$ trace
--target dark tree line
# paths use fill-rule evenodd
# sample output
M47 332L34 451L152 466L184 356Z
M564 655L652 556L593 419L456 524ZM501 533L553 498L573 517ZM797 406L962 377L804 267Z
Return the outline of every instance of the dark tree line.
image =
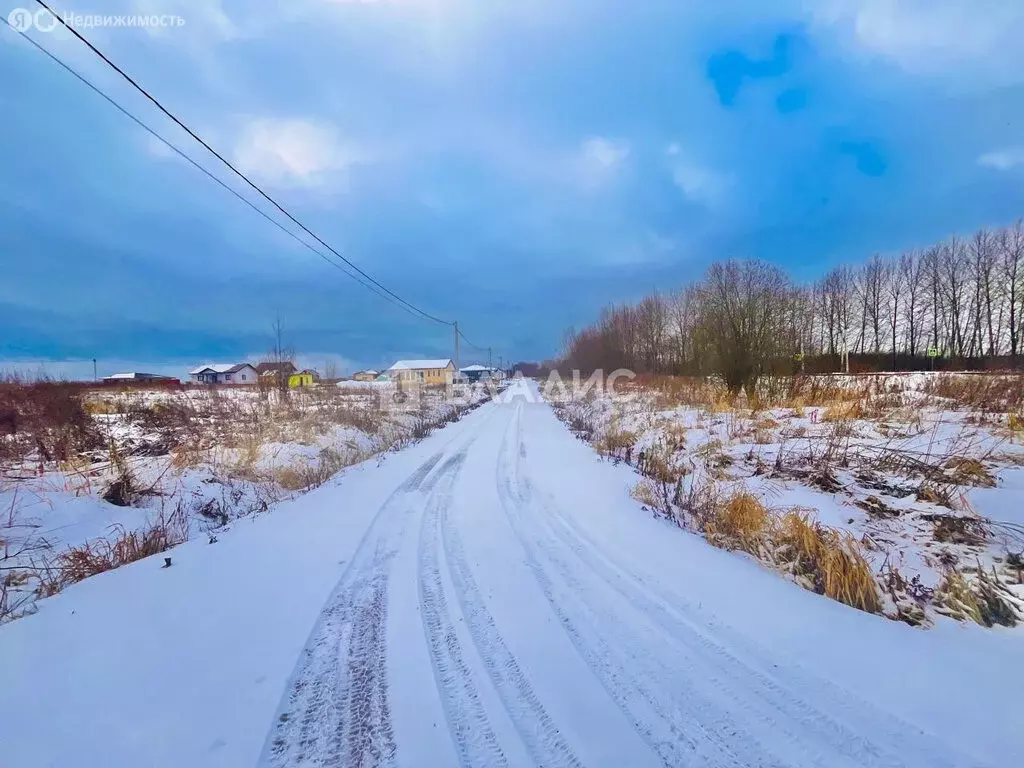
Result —
M872 256L861 265L835 267L812 285L797 285L779 268L757 260L714 263L701 280L673 292L651 294L636 304L607 307L593 325L566 335L562 363L583 370L627 368L637 372L701 375L718 372L735 392L754 381L759 375L774 370L793 371L794 360L824 360L836 370L854 355L880 370L919 365L932 348L943 362L967 365L990 360L1015 365L1021 356L1024 327L1024 224L1023 220L998 231L981 230L970 238L953 237L928 249L909 251L894 257Z

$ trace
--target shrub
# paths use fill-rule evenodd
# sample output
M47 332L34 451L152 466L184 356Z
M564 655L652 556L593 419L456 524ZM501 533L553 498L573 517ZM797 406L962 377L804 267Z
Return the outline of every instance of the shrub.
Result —
M11 439L0 441L0 458L28 459L33 457L46 463L68 461L78 452L99 446L101 441L92 419L84 407L81 386L65 382L45 381L25 383L14 377L0 381L0 412L6 432L11 435Z

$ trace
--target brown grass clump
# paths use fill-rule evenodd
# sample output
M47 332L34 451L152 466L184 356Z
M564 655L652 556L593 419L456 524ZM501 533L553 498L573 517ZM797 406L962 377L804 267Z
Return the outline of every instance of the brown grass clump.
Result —
M274 479L284 490L305 492L320 487L341 470L368 457L369 453L354 451L344 454L329 448L320 450L317 460L313 462L298 460L289 465L277 469L274 473Z
M944 469L951 470L950 481L958 485L968 485L982 487L996 487L997 483L995 478L978 459L967 457L953 457L945 462Z
M631 497L643 506L653 509L659 509L661 505L660 491L654 483L647 479L642 479L630 490Z
M630 462L631 454L638 438L636 434L630 431L620 429L614 421L594 445L597 451L603 455Z
M705 533L709 542L724 548L736 547L755 555L759 554L770 516L769 512L757 498L746 492L739 492L724 500L713 508L713 514L703 521Z
M768 509L760 500L748 492L742 490L724 498L716 498L691 513L711 544L720 548L743 550L770 565L791 575L805 588L866 612L877 613L881 612L881 600L878 587L871 569L861 550L861 544L849 534L824 525L814 520L809 512L793 509L779 512Z
M662 431L666 444L669 449L677 452L685 448L687 443L687 433L688 429L685 425L675 421L667 421L662 428Z
M980 607L977 597L964 577L962 573L956 570L950 570L946 575L936 591L936 610L943 614L961 621L970 620L983 625Z
M994 569L990 574L979 565L975 581L970 581L958 570L953 569L947 572L935 594L936 610L958 620L971 620L986 627L999 626L1014 626L1020 622L1024 608L1019 598L1002 583Z
M777 554L799 580L803 580L813 591L869 613L878 613L881 608L879 592L870 567L860 550L860 543L848 534L813 521L806 512L791 510L778 518L771 535L773 545L777 548Z
M675 463L675 451L670 447L662 443L656 443L637 455L637 468L644 476L663 484L672 485L676 483L688 473L688 469Z
M858 419L863 418L863 409L860 400L837 403L827 408L820 419L825 422L847 422Z

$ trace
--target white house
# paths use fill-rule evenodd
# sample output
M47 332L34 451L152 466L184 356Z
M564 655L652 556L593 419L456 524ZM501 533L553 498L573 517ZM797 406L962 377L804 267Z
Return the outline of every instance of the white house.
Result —
M258 380L258 375L255 367L247 363L240 364L216 364L204 365L188 372L191 382L207 384L255 384Z

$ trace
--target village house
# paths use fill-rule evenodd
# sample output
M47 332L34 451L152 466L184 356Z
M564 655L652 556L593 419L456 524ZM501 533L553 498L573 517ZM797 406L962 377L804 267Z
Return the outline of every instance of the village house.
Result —
M497 373L496 369L481 365L470 365L460 369L463 378L470 383L475 383L488 380L492 378L497 378Z
M399 360L389 368L387 372L391 379L402 384L450 384L454 381L455 367L450 359L424 359L420 360Z
M320 380L319 374L315 371L306 368L306 370L295 372L288 376L288 387L292 389L304 387L309 387L317 385Z
M257 362L256 367L256 372L261 383L284 387L291 375L299 372L294 363L287 361L281 362L269 362L265 361Z
M107 376L102 379L103 383L108 384L122 384L141 383L146 382L163 384L174 383L180 383L179 379L164 375L141 372L124 372L122 373L117 373Z
M356 381L365 382L371 382L376 380L380 374L379 371L368 369L369 370L358 371L353 374L352 379Z
M249 363L240 364L215 364L205 365L189 371L190 382L203 384L257 384L257 369Z

